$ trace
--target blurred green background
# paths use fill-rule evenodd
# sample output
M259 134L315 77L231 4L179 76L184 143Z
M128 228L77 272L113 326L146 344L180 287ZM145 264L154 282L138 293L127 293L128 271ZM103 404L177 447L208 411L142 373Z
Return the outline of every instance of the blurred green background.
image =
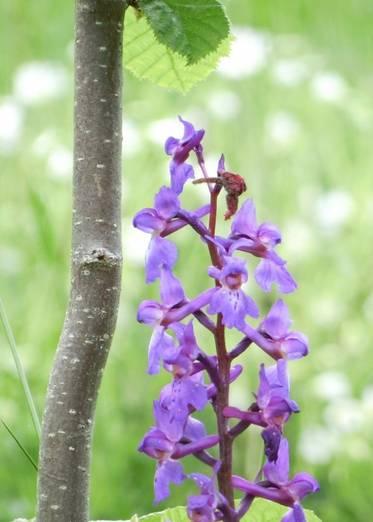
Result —
M207 130L205 141L208 163L213 173L219 153L225 152L228 168L245 176L249 193L256 201L260 220L276 222L283 232L282 253L299 284L299 291L286 298L294 318L294 328L309 334L312 351L308 358L291 364L292 395L301 405L302 413L291 420L286 432L292 442L292 470L313 472L321 482L321 492L305 502L326 522L372 521L373 431L373 198L372 191L373 169L373 4L368 0L293 1L233 0L225 2L237 36L231 55L217 71L185 97L125 75L124 142L124 283L118 328L102 386L96 421L92 489L92 518L118 519L151 511L154 462L137 453L136 446L151 423L151 402L168 376L148 377L145 373L149 328L136 324L136 309L141 298L157 296L157 287L144 287L143 258L148 237L130 228L132 216L140 208L152 205L153 193L167 181L167 160L161 147L166 136L181 134L175 115L180 114ZM42 411L48 376L64 316L69 282L70 208L72 150L72 73L73 1L15 0L0 3L1 76L0 80L0 294L5 304L38 408ZM7 521L18 516L32 517L34 510L36 474L4 429L0 427L0 521ZM36 459L37 442L3 330L0 334L0 414ZM201 243L186 229L176 239L182 253L176 269L191 297L205 287L207 260ZM253 479L260 462L261 443L257 432L240 437L236 455L237 471ZM258 363L265 358L255 347L244 357L248 370L232 391L234 405L245 407L256 387ZM183 204L193 208L203 203L207 194L203 187L187 187ZM263 297L254 285L250 286L264 314L277 294ZM186 488L174 489L169 505L184 502ZM209 351L208 338L198 329L200 344ZM206 414L208 425L213 430L213 419Z

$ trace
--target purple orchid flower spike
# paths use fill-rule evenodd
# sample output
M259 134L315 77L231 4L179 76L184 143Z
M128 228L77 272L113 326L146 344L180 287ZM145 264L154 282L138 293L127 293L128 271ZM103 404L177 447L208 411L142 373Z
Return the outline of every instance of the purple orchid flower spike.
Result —
M219 158L216 176L211 177L206 166L202 144L204 130L196 130L192 124L179 118L185 130L182 139L169 138L164 147L170 157L171 188L162 187L154 199L154 207L141 210L134 218L134 226L152 235L146 258L146 282L152 282L160 278L160 299L143 301L138 308L138 320L153 328L149 346L148 373L158 373L162 366L172 376L172 380L162 388L159 399L153 402L155 424L145 435L138 449L157 461L154 486L157 503L169 496L171 484L179 484L189 477L198 485L199 493L188 497L187 512L191 522L241 521L257 497L289 507L281 522L306 522L301 502L305 496L318 490L317 481L308 473L299 473L289 479L288 441L283 436L285 423L300 409L291 398L286 359L296 359L308 354L308 341L302 333L292 331L288 308L280 298L256 327L246 321L246 316L259 317L259 311L255 302L244 290L249 277L246 264L236 251L247 252L260 259L254 273L258 285L267 293L276 285L282 293L294 292L296 284L276 250L282 239L278 228L269 223L258 224L253 200L247 200L238 211L241 194L246 190L246 180L239 175L226 170L224 155ZM172 274L178 253L174 244L165 238L186 226L196 233L201 247L207 247L212 266L208 267L208 275L216 281L191 300L186 297L181 282ZM273 366L260 365L259 382L254 401L245 411L230 405L230 383L238 379L244 367L232 362L248 348L255 345L275 360ZM265 464L254 482L234 474L232 459L235 439L252 424L260 427L264 444ZM181 208L178 197L188 179L194 177L193 167L187 162L191 153L195 154L202 176L192 184L205 184L210 202L193 212ZM226 201L225 220L234 216L229 237L216 236L217 218L219 214L219 197L223 188ZM186 475L179 460L186 456L194 457L212 469L212 477L197 473ZM190 415L203 410L209 403L216 416L217 434L208 434L203 423ZM216 353L210 353L204 337L200 348L195 333L199 335L202 327L212 336ZM225 328L235 328L237 333L245 334L234 348L229 347ZM219 461L209 450L218 444ZM243 494L236 505L236 489ZM228 426L228 419L239 419L236 423ZM206 224L201 219L208 214L209 218ZM215 319L208 314L218 314Z
M268 462L264 465L263 470L264 476L272 485L277 487L289 496L293 501L292 509L283 517L282 522L300 522L306 519L302 508L300 502L304 497L319 490L319 483L309 474L304 472L298 473L289 481L289 449L287 439L283 438L279 446L278 457L276 461Z
M177 258L177 249L175 245L165 238L161 237L161 233L165 230L170 220L175 217L180 208L180 203L178 197L170 188L162 187L155 197L154 202L154 208L146 208L138 212L135 216L132 224L137 228L147 233L151 233L152 235L147 252L145 264L146 270L146 283L154 282L160 275L161 266L166 266L172 269L176 262Z
M266 338L271 348L268 353L275 358L297 359L306 356L309 350L307 337L299 332L290 331L291 321L288 309L285 303L280 298L272 307L258 329Z
M208 313L214 314L217 313L222 313L224 325L229 328L243 326L246 315L257 317L259 316L259 311L256 304L253 299L245 294L241 287L248 280L248 273L244 261L240 259L228 256L224 256L224 264L221 270L213 266L208 269L208 274L219 282L221 286L217 287L211 298Z
M282 293L289 293L294 291L297 287L296 283L286 268L286 262L275 253L274 249L281 241L281 235L277 227L269 223L264 223L258 226L256 218L256 210L253 202L250 198L241 207L234 218L231 229L231 233L229 237L230 243L229 253L239 250L251 253L257 257L262 258L255 271L255 277L258 284L265 292L269 292L273 283L277 284Z
M190 178L194 178L194 172L193 167L185 162L188 158L191 151L199 149L205 132L203 129L195 130L193 125L179 117L180 120L184 127L184 136L180 139L172 137L168 138L165 144L165 152L172 157L170 165L171 183L171 188L176 194L180 194L182 192L185 182Z

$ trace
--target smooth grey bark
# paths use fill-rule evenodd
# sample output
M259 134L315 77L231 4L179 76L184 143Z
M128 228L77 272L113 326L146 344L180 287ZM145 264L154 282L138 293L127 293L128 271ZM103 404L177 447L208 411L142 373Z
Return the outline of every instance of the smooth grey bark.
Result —
M121 103L122 81L122 41L125 0L76 0L75 79L75 108L72 249L72 274L69 304L49 383L43 422L38 481L38 505L37 522L87 522L89 518L89 493L90 451L96 398L116 323L121 281L121 172L122 110Z

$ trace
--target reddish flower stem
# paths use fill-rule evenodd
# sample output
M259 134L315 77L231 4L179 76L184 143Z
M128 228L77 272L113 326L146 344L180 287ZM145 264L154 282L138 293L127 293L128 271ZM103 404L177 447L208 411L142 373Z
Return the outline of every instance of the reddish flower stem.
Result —
M232 484L232 440L229 430L228 419L223 415L224 408L229 404L229 395L230 373L231 360L226 348L225 333L225 328L222 321L222 314L217 314L216 329L214 336L215 340L216 351L218 359L218 375L217 392L215 402L215 410L217 418L217 426L220 439L219 444L219 454L221 465L218 474L218 479L219 491L223 494L232 510L229 510L224 517L227 522L232 522L235 520L234 511L234 498ZM215 236L217 213L217 201L220 190L216 185L210 193L210 205L209 230L212 237ZM208 247L211 259L213 265L219 268L221 267L221 260L216 245L209 242ZM221 284L216 281L216 285Z

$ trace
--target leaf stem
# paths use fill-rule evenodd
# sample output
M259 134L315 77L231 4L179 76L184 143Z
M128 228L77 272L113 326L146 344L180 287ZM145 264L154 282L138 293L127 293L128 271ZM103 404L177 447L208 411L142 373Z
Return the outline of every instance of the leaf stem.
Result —
M40 440L41 426L38 414L33 399L24 369L20 358L17 349L15 338L9 321L6 312L3 302L0 297L0 316L11 351L15 364L19 378L21 382L30 412L36 433Z
M16 436L5 422L4 420L0 418L0 421L4 427L13 439L24 454L36 471L38 471L38 468L35 462L31 456L28 452L23 446Z

